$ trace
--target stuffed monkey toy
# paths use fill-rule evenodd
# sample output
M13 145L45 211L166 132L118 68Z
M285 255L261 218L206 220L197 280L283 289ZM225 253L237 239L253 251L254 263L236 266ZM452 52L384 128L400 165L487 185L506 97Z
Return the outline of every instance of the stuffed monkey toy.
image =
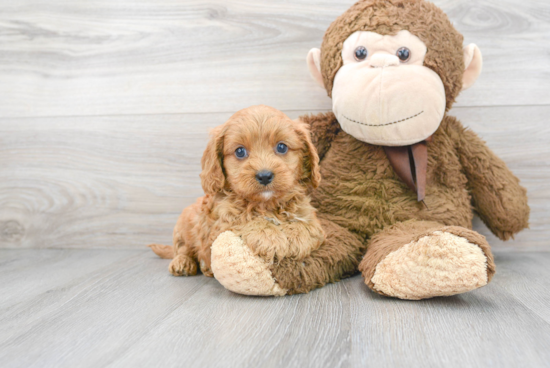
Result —
M229 232L220 235L212 246L212 267L215 277L227 288L238 293L261 295L281 295L303 293L361 271L368 288L379 294L405 299L421 299L462 293L487 285L496 271L490 247L485 238L471 228L474 210L497 237L505 241L528 226L529 209L525 190L503 161L497 157L475 133L467 129L454 117L447 115L459 93L473 84L481 72L482 60L480 51L474 43L463 48L463 37L453 26L444 12L430 2L422 0L361 0L354 5L332 23L326 32L320 49L311 49L306 61L313 78L326 89L333 102L333 112L300 118L310 126L313 141L319 153L322 178L321 184L311 195L326 236L324 244L305 259L285 258L269 263L252 253L241 240Z

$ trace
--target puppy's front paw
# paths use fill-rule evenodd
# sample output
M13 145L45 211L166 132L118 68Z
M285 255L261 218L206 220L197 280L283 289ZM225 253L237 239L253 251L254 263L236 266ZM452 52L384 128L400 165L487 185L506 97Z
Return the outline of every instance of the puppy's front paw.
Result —
M247 229L239 234L244 244L251 250L253 254L259 256L267 262L273 262L275 258L280 260L291 255L288 240L283 232L278 228L273 225L269 225L265 227L256 229Z
M169 270L172 275L177 276L192 276L197 274L197 266L195 261L191 258L187 256L181 255L176 255L169 265Z
M313 250L319 249L324 240L324 235L321 230L314 227L307 226L302 223L296 222L292 222L287 224L282 228L288 240L288 246L287 256L297 260L301 260L309 256Z
M215 277L223 286L229 290L239 294L265 296L271 295L276 296L282 296L286 294L287 290L283 289L277 284L272 275L270 269L270 264L260 257L255 255L244 243L243 240L232 232L226 231L218 236L212 246L211 257L211 267Z
M214 277L214 276L211 269L205 260L200 260L199 265L200 265L200 269L204 276L210 277Z

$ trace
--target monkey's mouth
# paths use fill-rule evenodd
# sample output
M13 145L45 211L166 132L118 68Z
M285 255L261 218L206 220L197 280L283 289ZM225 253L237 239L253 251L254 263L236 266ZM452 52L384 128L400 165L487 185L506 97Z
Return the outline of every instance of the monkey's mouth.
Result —
M406 118L391 122L390 122L383 124L370 124L361 122L351 119L344 115L342 115L343 117L352 122L363 125L368 126L375 127L379 127L391 125L400 123L417 117L423 113L425 111L420 111L420 112L414 115L410 116Z

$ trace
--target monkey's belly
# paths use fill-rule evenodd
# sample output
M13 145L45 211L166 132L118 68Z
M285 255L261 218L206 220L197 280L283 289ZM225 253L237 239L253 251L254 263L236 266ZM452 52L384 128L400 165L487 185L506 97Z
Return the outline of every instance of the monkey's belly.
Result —
M313 205L319 210L319 215L353 232L370 236L378 230L395 223L414 219L419 220L437 221L445 225L456 225L471 228L473 214L468 193L451 193L447 188L433 187L427 188L425 203L417 202L415 194L407 188L403 188L392 179L359 183L355 190L342 191L332 188L322 187L313 193ZM366 188L377 193L376 195L362 193Z
M340 141L337 139L321 163L322 182L312 195L312 203L319 210L319 215L363 236L370 236L378 230L395 223L414 219L419 220L437 221L445 225L453 225L471 228L473 215L470 196L466 188L466 179L457 158L453 154L445 156L445 165L439 165L433 161L429 162L427 176L426 195L424 203L417 201L416 194L403 183L394 172L381 147L362 144L348 136ZM437 144L433 144L431 149L436 149L432 157L437 157Z

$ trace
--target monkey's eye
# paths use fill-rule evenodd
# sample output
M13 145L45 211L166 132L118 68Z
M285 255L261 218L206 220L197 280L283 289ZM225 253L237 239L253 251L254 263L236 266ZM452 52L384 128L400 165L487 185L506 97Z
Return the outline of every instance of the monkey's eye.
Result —
M276 148L276 152L280 154L286 154L288 151L288 146L285 144L281 142L277 144Z
M238 147L235 151L235 156L239 159L243 159L247 157L248 155L248 151L243 147Z
M360 46L356 48L354 52L354 56L357 61L361 61L367 58L368 53L366 48L362 46Z
M409 49L405 47L401 47L401 48L397 50L396 55L401 61L401 62L405 62L409 60L411 55L411 53Z

